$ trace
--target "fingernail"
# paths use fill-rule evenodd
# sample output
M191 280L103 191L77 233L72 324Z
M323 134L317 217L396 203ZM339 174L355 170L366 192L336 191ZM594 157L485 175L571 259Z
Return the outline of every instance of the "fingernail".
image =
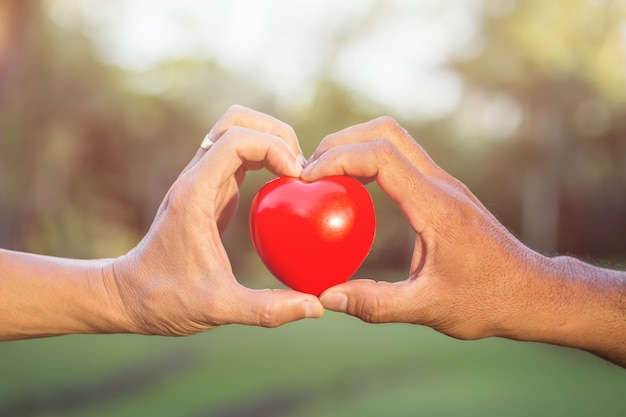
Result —
M297 159L297 160L301 167L304 167L306 165L307 159L302 155L300 155Z
M302 166L300 161L298 157L294 165L295 171L294 175L295 177L299 177L303 171L303 166Z
M305 167L304 168L302 175L305 175L309 173L313 168L317 162L317 160L313 160L315 161L309 161Z
M347 308L348 298L344 293L327 293L329 294L324 294L320 297L320 301L324 307L330 310L338 312L346 312Z
M324 309L317 300L314 302L310 300L306 300L304 305L305 309L305 317L308 318L318 318L322 316L324 312Z
M309 160L305 166L305 167L309 169L314 166L317 162L318 160L316 159L314 160Z

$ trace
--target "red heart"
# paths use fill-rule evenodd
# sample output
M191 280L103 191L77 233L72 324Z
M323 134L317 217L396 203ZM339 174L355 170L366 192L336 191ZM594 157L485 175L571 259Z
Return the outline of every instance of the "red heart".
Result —
M305 182L296 178L282 177L269 181L255 194L250 211L250 231L253 244L264 264L282 283L298 291L319 295L326 289L349 279L363 263L373 244L375 233L375 210L370 194L360 182L348 176L325 177L315 182Z

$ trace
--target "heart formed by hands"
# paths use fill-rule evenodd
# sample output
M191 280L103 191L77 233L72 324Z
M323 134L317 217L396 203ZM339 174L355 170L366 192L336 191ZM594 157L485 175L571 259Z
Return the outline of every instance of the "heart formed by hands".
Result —
M310 182L290 177L280 177L267 182L255 195L250 208L250 231L253 244L262 261L274 276L287 286L295 290L319 296L326 289L349 279L362 264L370 251L375 237L376 221L374 206L369 192L358 180L347 176L333 176Z

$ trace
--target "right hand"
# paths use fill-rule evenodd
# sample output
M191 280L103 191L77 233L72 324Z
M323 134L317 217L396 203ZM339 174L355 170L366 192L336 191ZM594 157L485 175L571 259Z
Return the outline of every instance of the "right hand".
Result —
M525 277L530 267L545 263L545 259L522 244L493 216L465 186L434 163L421 146L393 118L383 117L328 135L320 144L300 176L308 182L330 175L348 175L363 178L375 179L384 192L396 202L417 234L408 279L398 283L352 280L329 289L320 296L321 303L330 310L345 312L368 322L404 322L426 325L453 337L464 339L474 339L495 335L508 319L519 314L525 308Z

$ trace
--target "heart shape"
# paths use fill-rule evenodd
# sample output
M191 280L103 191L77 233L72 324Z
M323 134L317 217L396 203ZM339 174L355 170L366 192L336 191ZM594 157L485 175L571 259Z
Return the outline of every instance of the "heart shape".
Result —
M271 180L262 187L253 198L250 211L250 231L253 244L262 261L274 276L290 288L319 296L326 289L349 279L361 265L369 253L374 240L376 224L374 205L367 189L356 179L346 176L332 176L308 183L296 178L282 177Z

